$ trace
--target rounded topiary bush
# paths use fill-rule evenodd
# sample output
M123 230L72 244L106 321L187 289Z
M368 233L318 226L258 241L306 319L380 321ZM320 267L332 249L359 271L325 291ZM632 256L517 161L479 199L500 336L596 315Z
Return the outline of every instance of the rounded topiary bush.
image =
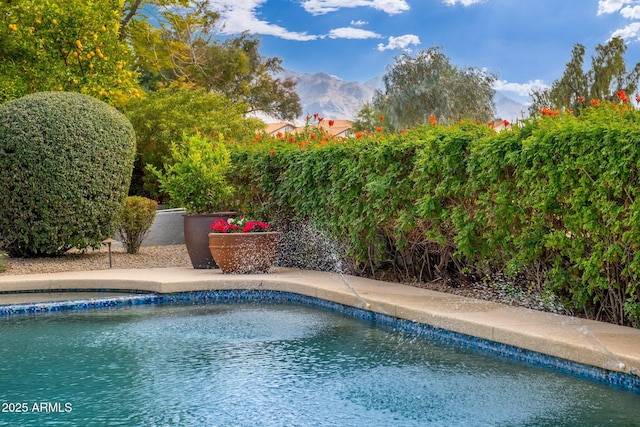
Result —
M59 255L72 248L98 247L103 240L113 235L129 186L135 153L135 133L127 118L111 106L96 99L78 93L60 92L44 92L26 96L0 105L0 194L2 198L0 205L0 243L10 255L26 257Z

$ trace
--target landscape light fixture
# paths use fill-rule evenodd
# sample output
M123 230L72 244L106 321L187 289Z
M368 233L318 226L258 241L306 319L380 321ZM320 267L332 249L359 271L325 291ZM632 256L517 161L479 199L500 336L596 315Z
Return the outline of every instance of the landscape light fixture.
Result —
M108 246L109 262L109 268L112 268L112 254L111 247L112 243L118 242L116 240L109 238L107 239L105 239L102 243L107 245Z

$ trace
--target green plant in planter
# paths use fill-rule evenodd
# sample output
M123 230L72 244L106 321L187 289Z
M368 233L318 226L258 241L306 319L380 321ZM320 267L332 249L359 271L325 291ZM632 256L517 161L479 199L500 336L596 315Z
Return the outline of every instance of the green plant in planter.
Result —
M147 165L146 169L157 177L161 190L170 196L169 206L180 207L191 213L208 213L221 210L221 206L232 196L234 191L227 181L227 174L231 167L231 161L230 154L222 141L222 134L217 139L199 134L184 137L184 141L179 143L173 142L171 148L171 162L164 165L164 172L151 165Z
M137 196L130 196L125 199L124 208L119 226L118 231L121 236L123 244L129 254L137 254L142 243L147 233L151 227L156 216L157 202L148 198Z

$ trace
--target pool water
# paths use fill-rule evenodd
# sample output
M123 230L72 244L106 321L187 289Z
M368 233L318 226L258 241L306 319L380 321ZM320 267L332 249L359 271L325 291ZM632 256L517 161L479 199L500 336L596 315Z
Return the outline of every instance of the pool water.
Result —
M466 349L393 330L331 312L304 306L235 304L229 305L175 305L134 307L14 318L0 321L0 426L99 426L425 426L529 426L640 425L640 395Z

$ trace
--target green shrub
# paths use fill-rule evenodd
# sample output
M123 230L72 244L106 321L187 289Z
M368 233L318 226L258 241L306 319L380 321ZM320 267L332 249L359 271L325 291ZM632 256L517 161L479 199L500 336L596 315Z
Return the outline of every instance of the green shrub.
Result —
M626 105L603 103L598 107L583 109L579 117L568 114L529 120L499 134L482 124L463 123L453 126L424 126L396 135L370 135L338 143L292 144L280 141L230 145L234 169L229 179L237 191L238 209L279 223L309 220L328 231L339 246L346 248L352 272L369 275L392 272L396 280L471 279L505 273L518 278L526 289L560 298L567 308L591 318L627 325L640 325L640 116L640 111Z
M637 281L640 276L640 186L640 112L626 106L604 103L597 108L584 108L578 117L567 115L560 118L548 118L532 123L530 135L523 135L521 151L515 159L514 178L519 184L522 196L518 203L529 220L518 234L519 247L526 243L538 248L533 257L521 260L526 264L543 263L549 267L547 277L553 291L578 311L592 317L630 325L638 321L640 288Z
M123 244L128 254L137 254L142 243L152 225L156 215L157 202L148 198L137 196L128 196L125 201L122 217L118 229Z
M7 267L6 264L6 255L4 252L0 251L0 273L5 272Z
M3 237L5 250L12 256L51 256L61 254L71 248L99 247L101 241L113 235L129 185L135 150L135 137L133 129L126 117L110 106L93 98L76 93L58 92L46 92L29 95L0 105L0 194L4 195L0 210L0 233Z
M210 213L223 210L222 208L228 201L233 193L233 188L227 184L227 175L231 165L229 152L222 140L222 136L215 138L199 134L194 134L179 142L173 142L171 146L172 162L164 165L164 171L159 170L151 164L147 164L147 170L157 177L161 190L170 196L169 204L173 207L183 208L192 213Z

